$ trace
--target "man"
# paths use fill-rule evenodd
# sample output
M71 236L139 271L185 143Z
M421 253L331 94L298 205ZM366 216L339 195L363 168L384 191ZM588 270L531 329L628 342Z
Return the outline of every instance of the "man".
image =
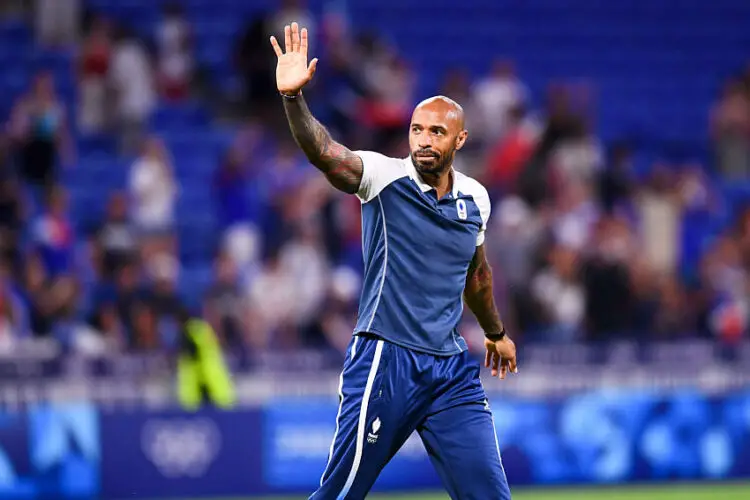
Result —
M455 153L466 142L462 108L451 100L440 96L422 102L413 112L409 134L411 158L395 160L373 152L353 152L333 140L324 127L312 116L300 91L313 77L318 59L307 62L308 35L295 23L285 27L285 53L274 38L270 39L278 58L276 77L293 137L310 160L336 188L361 198L365 271L358 318L340 381L340 402L335 435L320 487L311 499L364 499L383 467L415 430L420 434L430 457L452 498L511 499L500 456L491 412L479 378L479 366L468 353L466 343L457 331L465 300L486 333L486 365L492 367L492 375L504 378L508 370L516 372L515 344L507 336L494 303L490 268L485 258L484 233L491 206L486 191L479 183L451 168Z

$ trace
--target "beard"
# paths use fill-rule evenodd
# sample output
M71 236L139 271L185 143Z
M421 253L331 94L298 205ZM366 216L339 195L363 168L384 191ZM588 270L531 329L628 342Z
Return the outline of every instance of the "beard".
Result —
M417 153L425 152L423 150L411 151L410 157L415 168L421 175L436 176L440 175L449 169L453 161L454 153L454 149L442 155L431 150L432 157L417 156Z

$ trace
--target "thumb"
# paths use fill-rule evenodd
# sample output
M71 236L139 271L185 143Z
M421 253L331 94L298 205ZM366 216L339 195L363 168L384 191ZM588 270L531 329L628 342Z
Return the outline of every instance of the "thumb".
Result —
M318 59L314 58L310 63L307 70L309 79L310 77L311 79L316 70Z

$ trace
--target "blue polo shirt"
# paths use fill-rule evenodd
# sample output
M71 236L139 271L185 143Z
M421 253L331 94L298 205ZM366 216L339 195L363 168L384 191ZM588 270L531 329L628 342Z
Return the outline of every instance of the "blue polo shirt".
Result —
M475 180L452 169L453 189L441 199L437 199L436 190L422 180L410 159L391 158L374 152L358 151L364 165L363 178L357 195L362 203L362 225L364 264L364 278L358 318L354 333L370 332L400 346L435 355L452 355L466 350L467 346L457 329L463 310L462 296L468 268L477 247L483 243L485 230L490 213L490 201L486 189Z

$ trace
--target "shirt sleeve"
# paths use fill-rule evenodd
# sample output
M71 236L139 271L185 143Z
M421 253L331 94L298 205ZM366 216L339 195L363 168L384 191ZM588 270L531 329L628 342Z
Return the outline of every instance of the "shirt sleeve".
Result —
M488 192L486 190L481 184L477 183L477 192L474 196L475 202L479 208L482 224L477 236L476 246L479 246L483 244L485 240L485 233L490 215L491 211L491 204Z
M363 165L363 174L357 196L364 204L377 197L382 190L394 181L407 175L404 165L403 160L395 158L388 157L379 153L368 151L354 151L362 159Z

